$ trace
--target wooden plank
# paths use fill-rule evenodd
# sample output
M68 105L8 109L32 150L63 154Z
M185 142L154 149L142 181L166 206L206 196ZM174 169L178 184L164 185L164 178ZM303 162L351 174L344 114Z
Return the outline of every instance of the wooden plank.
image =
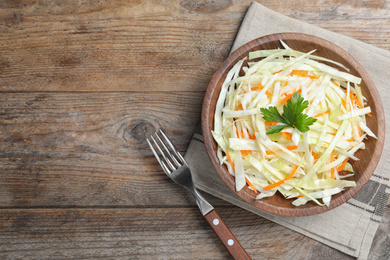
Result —
M161 127L165 130L175 144L182 152L186 149L200 119L200 112L203 96L201 92L157 92L146 95L142 92L96 93L3 93L0 97L0 184L0 205L4 207L14 206L93 205L99 206L108 205L182 205L193 202L186 191L171 182L162 171L144 139Z
M27 2L22 4L4 4L4 8L0 9L0 91L131 91L135 89L146 91L173 91L204 91L215 71L228 54L234 38L247 8L251 1L247 0L234 3L230 1L181 1L163 2L155 0L139 1L116 0L104 2L98 6L94 2L72 1ZM381 1L372 1L367 3L338 1L301 1L282 3L278 1L261 1L263 5L281 13L358 39L385 49L390 49L390 43L382 39L388 38L390 27L390 15L385 4Z
M43 259L72 259L110 257L114 258L149 259L228 259L229 256L222 244L196 208L132 208L128 209L28 209L0 210L0 221L1 225L0 240L0 257L14 259L38 258ZM334 259L354 259L311 239L236 207L223 207L217 209L221 216L243 246L254 259L314 259L330 256Z

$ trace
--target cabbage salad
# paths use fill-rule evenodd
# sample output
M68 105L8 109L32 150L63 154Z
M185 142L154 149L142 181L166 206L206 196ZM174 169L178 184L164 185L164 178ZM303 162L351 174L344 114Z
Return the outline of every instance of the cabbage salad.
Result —
M366 116L371 116L371 111L359 86L361 79L349 73L338 70L336 66L349 70L340 63L314 55L315 50L306 53L291 49L281 40L284 49L261 50L250 52L247 57L237 62L228 73L220 92L215 112L213 136L218 145L217 155L221 164L225 164L230 174L235 176L236 191L240 191L246 185L257 194L256 199L272 196L278 191L287 199L293 199L292 204L298 207L312 200L319 205L329 205L331 196L340 192L347 187L355 186L355 181L347 180L355 173L350 161L359 160L354 154L360 149L365 149L364 139L368 136L376 138L375 134L367 127ZM333 66L326 65L323 61Z

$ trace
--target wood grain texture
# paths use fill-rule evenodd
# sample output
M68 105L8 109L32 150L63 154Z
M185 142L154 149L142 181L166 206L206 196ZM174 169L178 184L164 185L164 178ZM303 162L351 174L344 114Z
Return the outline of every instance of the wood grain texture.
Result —
M109 1L71 0L2 0L0 7L0 259L78 259L82 258L137 259L228 259L229 255L199 212L189 194L166 177L147 148L143 138L161 126L183 153L187 147L200 119L202 101L207 85L215 71L227 56L235 36L251 0L235 1L199 1L115 0ZM265 0L259 2L272 10L355 38L376 46L389 50L390 12L388 1L351 1ZM347 255L204 193L253 259L352 259ZM390 248L388 224L390 209L388 205L384 220L380 225L371 250L370 259L388 259Z
M112 93L34 93L3 93L0 98L0 171L4 174L0 174L0 206L6 207L15 206L32 206L43 205L47 206L84 205L107 206L114 205L182 205L191 201L184 190L177 186L172 187L172 183L161 170L146 142L145 138L162 127L181 151L185 150L200 119L200 109L204 93L200 92L187 93L183 92L172 93L160 92L154 94L153 99L141 92Z
M0 210L0 223L7 223L1 226L0 239L1 243L0 258L24 259L28 258L51 259L87 258L91 259L104 258L149 259L230 259L229 254L196 207L189 208L148 208L114 209L28 209ZM287 229L246 211L235 207L226 207L216 209L253 259L293 259L297 256L304 256L299 259L316 259L330 256L334 259L354 259L339 252L330 249L320 243ZM276 237L283 246L274 246Z
M153 91L157 88L161 90L197 91L205 89L212 75L227 55L250 0L236 2L228 1L134 1L117 0L113 1L56 1L4 1L0 10L0 67L1 77L0 91L129 91L134 90ZM281 13L333 31L345 34L382 48L390 49L390 44L387 40L390 29L389 16L386 1L351 2L347 1L311 1L300 0L283 2L273 1L261 1L263 5Z

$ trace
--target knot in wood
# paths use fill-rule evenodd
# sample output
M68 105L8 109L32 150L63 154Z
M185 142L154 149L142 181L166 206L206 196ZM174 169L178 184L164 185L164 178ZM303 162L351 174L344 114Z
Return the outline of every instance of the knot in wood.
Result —
M123 138L127 141L131 141L140 144L145 142L146 144L145 139L153 134L156 130L156 128L149 122L145 120L141 119L136 119L138 120L134 120L124 129Z

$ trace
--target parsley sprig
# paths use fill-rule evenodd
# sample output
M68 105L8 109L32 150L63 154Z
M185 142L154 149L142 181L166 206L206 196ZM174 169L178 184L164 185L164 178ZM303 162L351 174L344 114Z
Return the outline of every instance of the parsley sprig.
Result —
M279 113L275 106L272 106L267 109L263 108L260 109L262 114L265 121L272 122L278 122L283 123L278 125L273 125L267 130L266 134L272 134L277 133L288 127L293 127L297 128L301 132L305 132L309 130L309 126L313 124L317 119L308 116L302 113L304 109L308 107L309 102L304 100L298 92L295 92L293 96L292 95L292 100L288 100L286 105L283 106L283 116Z

